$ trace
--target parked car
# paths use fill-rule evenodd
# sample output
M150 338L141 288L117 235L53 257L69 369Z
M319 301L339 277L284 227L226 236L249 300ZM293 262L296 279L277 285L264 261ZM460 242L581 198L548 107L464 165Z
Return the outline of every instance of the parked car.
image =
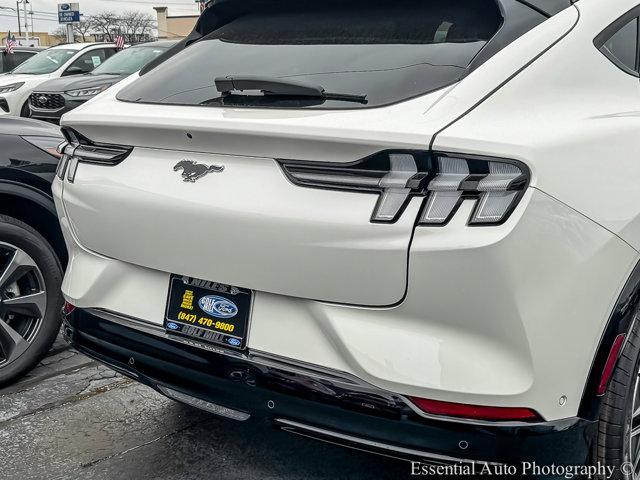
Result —
M9 72L35 55L46 49L42 47L23 47L19 46L14 48L14 52L9 54L6 50L6 47L0 47L0 74Z
M36 90L31 94L29 102L32 117L48 121L58 122L63 114L77 107L128 76L140 70L147 64L161 55L178 42L165 40L165 41L150 42L130 47L114 56L88 74L70 77L66 77L50 80L38 86Z
M37 54L23 63L6 75L0 76L0 116L19 116L26 117L30 116L28 101L30 95L36 87L50 79L88 73L92 71L99 66L118 51L114 43L75 43L52 47Z
M61 231L57 221L51 190L51 184L60 156L55 149L63 140L58 128L36 120L0 117L0 204L0 386L8 384L30 370L48 351L60 330L62 301L60 286L67 255Z
M265 419L283 430L389 455L449 462L482 461L504 463L640 465L640 351L638 309L640 298L640 162L637 158L640 102L638 51L638 0L436 0L291 2L231 0L209 4L195 30L160 67L133 76L62 118L68 145L53 189L71 258L62 289L67 302L66 335L77 349L174 399L238 420Z

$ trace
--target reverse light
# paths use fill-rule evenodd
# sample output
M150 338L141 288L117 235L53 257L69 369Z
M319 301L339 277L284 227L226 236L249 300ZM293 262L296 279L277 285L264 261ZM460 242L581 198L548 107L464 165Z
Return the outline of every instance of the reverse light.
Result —
M423 412L431 415L485 421L498 421L529 422L542 421L540 415L532 409L519 407L501 407L483 406L463 404L431 400L415 397L409 397L409 400Z
M25 82L16 82L18 83L9 84L11 85L0 86L0 94L4 94L13 92L24 86Z
M385 151L368 157L361 161L346 165L342 164L280 160L281 167L292 182L301 186L377 193L379 198L371 217L371 222L390 223L396 222L413 196L426 197L419 219L419 224L425 226L441 226L447 224L465 199L477 200L468 225L498 225L506 221L522 197L529 181L528 169L521 163L509 160L419 151Z
M64 92L73 97L91 97L95 96L109 88L112 84L106 84L98 87L95 87L83 89L77 89Z

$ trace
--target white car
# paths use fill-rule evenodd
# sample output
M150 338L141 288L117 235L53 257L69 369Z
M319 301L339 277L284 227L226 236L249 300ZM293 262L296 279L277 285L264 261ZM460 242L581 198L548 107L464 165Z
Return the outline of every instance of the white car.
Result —
M638 52L639 0L567 0L341 1L283 3L231 0L210 5L185 49L155 69L142 71L62 118L67 144L53 189L70 254L64 285L67 337L81 351L175 399L237 420L264 419L285 430L383 454L433 461L511 463L536 460L540 465L597 465L640 469L639 325L636 321L640 296L640 90Z
M0 77L0 116L30 116L29 97L35 88L48 80L65 76L89 73L118 51L114 43L75 43L55 46L36 54L7 74Z

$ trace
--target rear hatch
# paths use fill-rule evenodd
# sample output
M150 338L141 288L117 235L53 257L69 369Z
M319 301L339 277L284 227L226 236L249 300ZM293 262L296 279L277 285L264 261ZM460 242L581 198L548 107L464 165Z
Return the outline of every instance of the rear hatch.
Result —
M422 199L396 188L400 201L391 217L374 219L382 195L363 188L331 189L297 185L282 165L299 163L332 169L368 162L373 172L392 186L398 177L388 174L393 163L402 177L416 173L401 154L415 152L420 157L443 122L427 122L428 113L451 87L467 74L469 66L505 22L493 0L419 1L301 1L286 7L275 1L229 1L219 3L215 18L225 20L204 37L147 74L71 113L62 124L93 142L132 146L129 156L114 166L81 161L72 183L64 184L64 205L76 237L83 246L103 255L150 268L271 293L356 305L385 306L401 301L406 290L409 246ZM231 79L258 82L256 88L226 90L216 87L216 79ZM545 20L539 13L528 9L528 18L519 22L530 27ZM275 80L281 90L265 93L261 87Z

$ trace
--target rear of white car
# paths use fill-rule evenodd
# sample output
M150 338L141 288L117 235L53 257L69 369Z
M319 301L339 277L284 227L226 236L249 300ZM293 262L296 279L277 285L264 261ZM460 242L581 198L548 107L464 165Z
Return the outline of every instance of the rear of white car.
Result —
M443 2L330 2L279 7L273 2L212 2L187 44L169 63L122 83L62 118L68 142L54 187L58 211L71 255L63 289L67 302L67 334L77 348L173 398L236 419L264 418L285 430L392 455L442 461L517 462L528 459L567 464L592 462L603 397L634 318L637 299L633 271L638 259L637 208L627 205L635 194L634 127L631 80L604 55L593 39L635 5L625 0L613 11L593 0L534 2ZM609 150L615 150L615 189L588 167ZM576 64L601 79L586 79ZM616 88L603 93L602 81ZM616 213L594 206L607 203ZM612 190L606 199L597 188ZM618 135L615 147L605 140Z

